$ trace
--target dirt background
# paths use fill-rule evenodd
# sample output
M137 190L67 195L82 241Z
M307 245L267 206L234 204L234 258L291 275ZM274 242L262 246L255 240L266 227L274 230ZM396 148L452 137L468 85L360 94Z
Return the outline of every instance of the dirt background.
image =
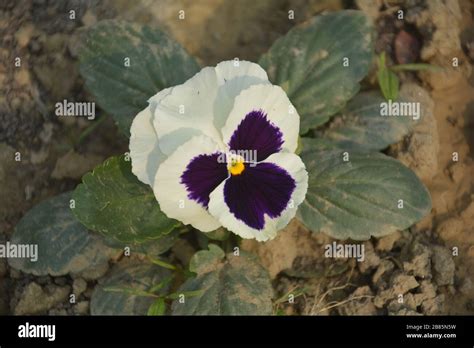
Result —
M271 274L276 292L275 312L281 314L340 315L363 314L474 314L474 196L473 192L474 116L474 45L473 2L468 0L384 0L337 1L255 0L227 1L223 0L101 1L24 1L6 0L0 6L0 244L8 239L18 221L31 207L49 197L74 188L83 174L109 156L127 151L127 140L120 136L110 117L99 123L89 134L90 120L54 117L54 104L65 99L72 101L94 100L84 88L77 64L78 28L92 25L101 19L118 18L161 27L176 39L205 66L236 57L256 61L270 46L273 41L293 26L318 13L346 8L360 8L373 18L378 33L376 52L386 51L393 63L427 62L445 68L440 72L402 73L403 93L420 101L426 116L410 136L386 150L417 173L430 190L433 202L432 214L408 230L365 242L366 261L324 258L324 245L333 241L328 236L309 231L294 220L275 240L262 244L246 240L242 246L257 253ZM5 260L0 258L0 314L35 314L84 315L89 313L89 300L95 285L107 272L112 261L83 274L60 277L35 277L9 268ZM169 254L170 258L185 262L197 247L188 241L179 241ZM364 89L376 88L373 71L364 82ZM78 302L72 306L68 300L70 292L75 292ZM14 68L15 57L21 58L21 68ZM185 10L185 20L178 20L179 10ZM288 10L294 10L295 20L288 20ZM404 21L396 18L399 10L404 10ZM288 303L288 294L296 295L294 303ZM77 17L71 21L68 16L72 8ZM14 161L16 153L21 154L21 161ZM459 65L453 68L453 58L457 58Z

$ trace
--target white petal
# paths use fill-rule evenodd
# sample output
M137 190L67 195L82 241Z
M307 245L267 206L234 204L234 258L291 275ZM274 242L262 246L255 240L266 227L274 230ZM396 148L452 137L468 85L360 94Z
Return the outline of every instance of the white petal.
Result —
M221 137L219 133L215 128L213 124L213 104L215 100L218 88L217 75L215 69L211 67L207 67L202 70L183 84L178 86L174 87L170 94L163 99L157 106L155 111L154 124L155 129L159 138L159 145L163 152L168 155L172 153L177 147L196 135L206 135L219 143Z
M224 80L230 80L236 77L243 76L255 77L261 80L268 81L268 76L264 69L257 64L252 62L246 61L237 61L232 60L228 61L224 61L218 64L215 69L219 78L220 84L224 84Z
M277 232L284 228L295 215L299 204L304 200L308 186L308 175L303 162L297 155L290 153L277 153L268 157L264 162L268 162L276 164L287 171L296 182L296 187L291 197L290 202L287 207L278 218L270 218L265 215L265 226L263 230L253 229L235 217L230 211L224 199L224 186L225 182L220 184L210 195L209 212L218 219L221 224L229 230L239 235L243 238L254 238L260 241L264 241L272 239L277 235Z
M148 101L150 108L152 114L154 115L154 113L158 104L162 101L163 98L169 95L172 91L173 87L169 87L162 90L150 98L149 97Z
M136 175L139 180L148 185L152 185L159 165L166 157L161 151L158 145L158 139L152 123L152 114L149 107L148 107L137 114L132 123L131 130L130 129L131 134L129 142L130 155L132 163L132 172Z
M264 84L266 85L254 85L242 91L235 99L233 108L222 130L224 143L228 143L232 135L244 117L252 111L263 110L267 115L267 119L280 129L283 134L283 140L282 151L293 152L297 149L300 118L287 96L285 92L281 87L272 85Z
M166 157L159 147L157 135L153 126L153 111L163 98L171 92L172 88L166 88L156 94L148 100L150 106L138 113L134 119L131 126L131 136L129 142L130 155L132 160L132 172L137 176L139 180L149 185L152 185L159 165Z
M280 217L275 220L277 230L280 230L284 228L296 214L298 206L304 201L308 187L308 174L304 164L300 157L295 154L281 152L273 154L267 158L264 162L273 163L286 170L296 182L296 187L292 194L289 205L282 213Z
M160 140L159 145L164 154L171 154L178 146L196 135L205 135L213 139L223 148L225 147L220 130L225 123L233 106L235 97L243 90L255 84L269 83L266 72L257 64L240 60L238 66L234 66L234 61L220 62L216 67L206 67L183 84L175 87L170 92L157 106L154 112L154 126Z
M215 112L214 123L215 127L219 130L223 127L233 107L235 98L244 90L253 85L260 84L270 84L267 74L264 69L257 64L246 61L225 61L218 64L215 69L218 77L219 88L214 106L214 114Z
M153 189L162 211L170 218L176 219L186 224L190 224L194 227L204 232L213 231L221 226L219 222L212 216L208 212L204 207L195 201L188 198L188 193L185 187L181 182L181 176L192 158L202 154L211 154L218 150L218 145L211 139L205 136L198 136L191 139L176 149L160 166L155 177Z
M217 218L222 225L223 226L230 231L246 239L255 239L257 234L262 232L255 229L251 228L241 221L236 218L230 211L225 201L224 194L224 188L225 182L222 182L210 195L210 199L208 208L210 213Z

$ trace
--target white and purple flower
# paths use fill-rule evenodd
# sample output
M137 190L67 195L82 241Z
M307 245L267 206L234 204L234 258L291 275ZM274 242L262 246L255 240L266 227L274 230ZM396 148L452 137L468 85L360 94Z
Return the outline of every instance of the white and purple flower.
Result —
M294 153L297 147L299 130L299 116L281 87L270 84L266 73L259 65L244 61L224 61L215 67L206 67L182 85L162 90L149 100L149 106L136 116L131 127L130 150L133 173L143 182L151 186L162 211L168 216L205 232L210 232L222 226L244 238L255 238L260 241L271 239L295 216L298 205L304 200L308 184L308 177L303 161Z

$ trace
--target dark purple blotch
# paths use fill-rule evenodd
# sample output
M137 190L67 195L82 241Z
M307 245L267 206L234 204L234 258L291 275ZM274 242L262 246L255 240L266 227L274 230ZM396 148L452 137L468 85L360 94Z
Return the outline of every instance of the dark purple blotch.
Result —
M237 219L242 221L250 227L259 230L263 229L265 224L265 214L272 218L279 217L290 201L292 194L296 187L296 182L286 170L273 163L260 163L253 167L246 167L242 174L229 177L224 186L224 199L230 211Z
M188 192L188 198L196 201L207 208L209 201L209 195L219 184L227 178L229 174L227 168L227 164L220 160L222 157L220 152L208 155L204 154L194 157L189 163L181 176L181 183L184 184Z

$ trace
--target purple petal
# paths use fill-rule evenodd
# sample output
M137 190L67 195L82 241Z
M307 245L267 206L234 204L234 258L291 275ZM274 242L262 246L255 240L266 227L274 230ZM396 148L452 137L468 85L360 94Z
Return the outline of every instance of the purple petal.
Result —
M263 229L265 223L264 216L265 214L272 218L279 217L288 204L292 194L296 186L296 182L287 171L273 163L259 163L255 167L247 166L242 174L229 177L224 186L224 199L230 210L236 218L242 221L250 227L259 230Z
M228 177L227 165L225 162L225 155L223 161L220 153L217 153L209 155L200 155L193 158L189 163L181 176L181 183L185 185L188 192L188 198L194 200L206 207L208 206L210 193L223 181Z
M273 124L267 119L267 115L261 110L256 111L254 110L246 115L232 135L229 144L231 150L245 150L256 151L257 161L262 161L272 154L280 151L283 143L283 135L279 128Z

